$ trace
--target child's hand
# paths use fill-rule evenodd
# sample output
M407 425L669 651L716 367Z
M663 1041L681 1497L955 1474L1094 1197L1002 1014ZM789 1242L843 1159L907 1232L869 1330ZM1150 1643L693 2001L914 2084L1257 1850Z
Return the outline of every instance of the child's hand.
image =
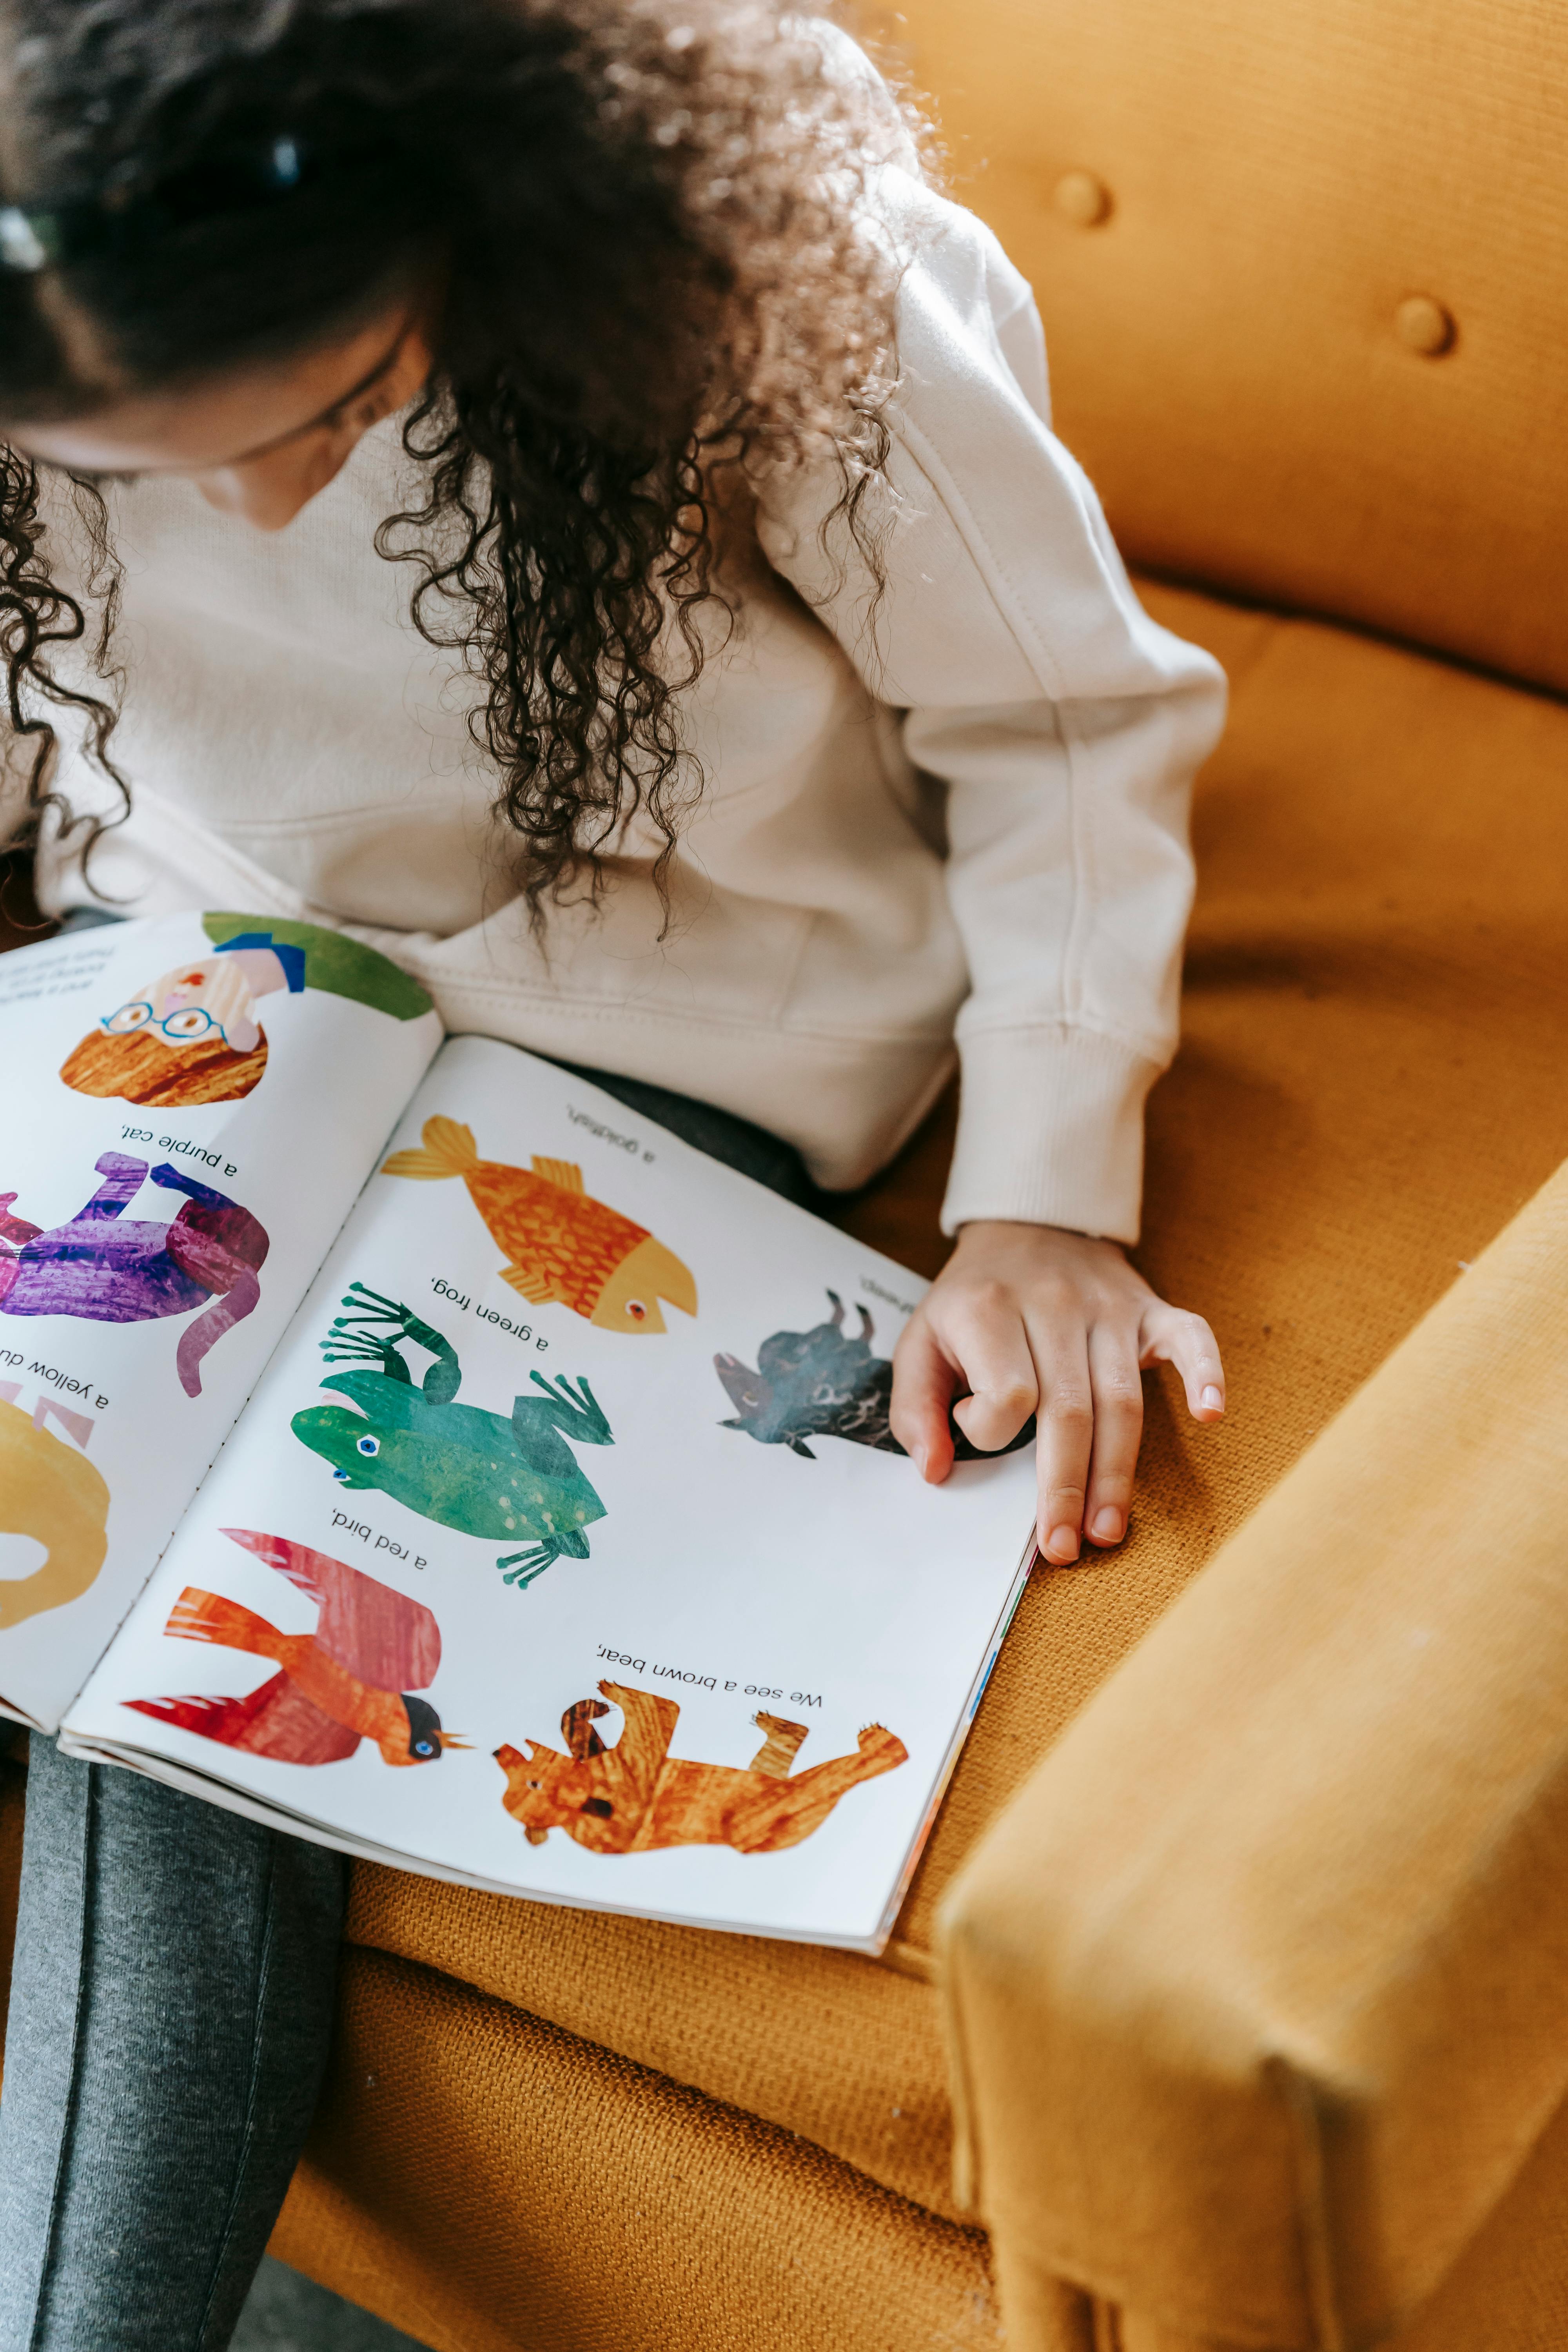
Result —
M930 1483L944 1481L953 1463L948 1409L968 1438L984 1452L1002 1448L1037 1411L1039 1507L1037 1533L1041 1555L1056 1565L1078 1559L1081 1535L1098 1546L1113 1545L1125 1535L1142 1423L1141 1368L1169 1360L1183 1379L1190 1413L1200 1423L1216 1422L1225 1412L1225 1377L1215 1337L1204 1319L1160 1300L1116 1244L1053 1227L985 1221L963 1227L952 1256L905 1330L895 1352L890 1428Z

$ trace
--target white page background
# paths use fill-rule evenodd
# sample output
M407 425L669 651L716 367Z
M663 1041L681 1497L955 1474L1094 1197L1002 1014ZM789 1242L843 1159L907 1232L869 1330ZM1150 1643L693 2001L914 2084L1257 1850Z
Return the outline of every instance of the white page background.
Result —
M813 1439L813 1462L720 1425L732 1409L712 1365L721 1350L753 1364L763 1338L827 1318L827 1288L872 1310L877 1353L889 1354L905 1318L867 1282L913 1307L922 1283L658 1129L579 1080L487 1040L458 1039L445 1046L393 1141L408 1149L437 1111L472 1127L481 1158L526 1167L534 1153L581 1163L587 1191L644 1224L692 1269L700 1292L695 1321L667 1305L665 1334L603 1332L559 1303L531 1310L499 1276L504 1258L461 1184L377 1176L116 1649L71 1717L72 1735L142 1744L358 1838L483 1880L560 1898L786 1934L869 1938L921 1824L975 1674L1013 1583L1033 1507L1032 1454L960 1467L942 1488L925 1487L906 1460L830 1437ZM533 1369L590 1381L616 1442L572 1449L606 1510L587 1530L591 1558L558 1560L524 1591L506 1587L494 1563L504 1546L446 1530L374 1489L350 1493L289 1429L293 1412L323 1402L320 1342L352 1280L406 1303L455 1345L464 1375L458 1401L506 1414ZM124 1697L248 1693L275 1671L269 1662L163 1635L168 1611L187 1582L238 1599L286 1632L310 1632L314 1604L218 1531L231 1525L286 1537L359 1567L432 1608L443 1631L443 1663L426 1697L474 1748L410 1769L388 1768L368 1742L345 1761L309 1769L247 1755L123 1709ZM559 1829L533 1848L500 1805L505 1779L490 1750L531 1738L560 1750L562 1712L605 1677L676 1698L681 1708L672 1755L744 1768L763 1740L750 1720L759 1707L810 1725L795 1769L853 1751L860 1726L880 1720L906 1744L908 1764L848 1790L824 1825L796 1848L760 1856L705 1846L608 1857L580 1849ZM545 1350L477 1319L481 1305L533 1328ZM593 1136L573 1108L637 1143L633 1152ZM655 1675L658 1665L713 1677L712 1691ZM428 1561L420 1570L374 1546L378 1536ZM370 1526L370 1542L332 1525L337 1511ZM467 1313L431 1287L440 1278L474 1303ZM430 1358L406 1349L417 1382ZM613 1741L619 1714L597 1726Z

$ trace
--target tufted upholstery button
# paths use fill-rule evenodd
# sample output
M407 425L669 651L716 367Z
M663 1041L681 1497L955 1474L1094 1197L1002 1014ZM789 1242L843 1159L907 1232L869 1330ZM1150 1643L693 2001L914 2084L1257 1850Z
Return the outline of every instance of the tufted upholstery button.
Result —
M1057 181L1053 193L1053 204L1058 215L1077 226L1089 227L1100 225L1109 217L1112 208L1111 194L1100 179L1088 171L1075 170L1065 173Z
M1413 294L1401 300L1394 313L1394 331L1399 340L1410 350L1426 357L1438 357L1451 349L1457 338L1457 322L1444 305L1427 294Z

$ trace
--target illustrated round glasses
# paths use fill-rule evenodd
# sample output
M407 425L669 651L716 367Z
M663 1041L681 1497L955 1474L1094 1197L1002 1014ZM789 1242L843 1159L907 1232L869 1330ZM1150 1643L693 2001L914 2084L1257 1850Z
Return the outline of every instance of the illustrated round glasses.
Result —
M131 1035L154 1029L173 1044L195 1043L215 1034L227 1042L223 1024L204 1007L196 1005L183 1006L158 1020L152 1003L144 1000L129 1003L100 1022L100 1028L110 1036Z

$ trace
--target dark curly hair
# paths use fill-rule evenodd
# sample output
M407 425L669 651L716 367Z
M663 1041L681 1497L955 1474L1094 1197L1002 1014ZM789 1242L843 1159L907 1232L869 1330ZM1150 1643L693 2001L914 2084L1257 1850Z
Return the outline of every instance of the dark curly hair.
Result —
M757 469L835 462L838 514L863 533L862 499L884 464L895 262L865 207L868 173L908 138L911 118L874 78L834 64L831 36L772 0L15 0L0 140L0 199L45 240L31 268L0 269L0 420L40 422L325 343L417 291L431 302L435 370L404 431L425 472L421 502L382 524L381 553L418 566L412 616L427 639L452 647L485 688L472 724L500 774L499 806L522 838L521 877L536 923L545 899L601 884L600 860L639 811L659 838L662 887L689 790L673 702L703 664L702 604L734 614L726 545L743 544ZM54 785L53 706L82 714L88 751L112 777L114 579L102 504L88 481L74 489L97 549L95 619L51 581L34 464L0 446L0 653L32 818L72 822ZM258 163L285 154L288 187Z

